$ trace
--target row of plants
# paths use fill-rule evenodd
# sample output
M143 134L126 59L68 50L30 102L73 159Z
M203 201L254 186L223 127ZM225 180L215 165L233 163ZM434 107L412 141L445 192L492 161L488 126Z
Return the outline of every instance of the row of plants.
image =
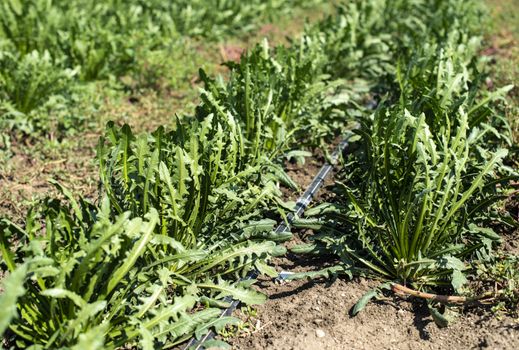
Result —
M282 202L279 182L295 189L297 185L287 176L280 164L282 157L302 136L318 126L320 115L330 118L345 112L338 107L345 104L325 97L336 95L339 83L325 84L327 77L321 73L324 63L313 59L318 47L306 37L291 49L271 49L266 42L245 55L239 64L230 64L231 74L228 82L210 78L201 70L200 75L205 85L195 115L178 118L175 131L166 131L162 127L152 133L134 135L129 126L108 125L105 137L100 139L97 154L103 191L98 204L93 204L55 183L63 198L50 198L30 210L24 228L4 219L0 230L3 261L10 271L1 302L9 311L2 315L1 330L9 346L40 348L83 347L114 348L130 345L146 348L171 347L194 335L200 336L212 328L218 329L237 320L231 317L219 318L220 308L227 306L224 298L228 295L250 305L264 301L265 296L250 288L252 281L239 281L252 268L273 277L277 272L266 264L271 256L285 253L284 249L276 243L290 238L290 233L272 234L275 221L262 218L273 209L283 215L291 206Z
M437 302L454 304L486 298L518 302L517 292L511 292L519 276L513 272L513 257L505 257L498 250L503 237L496 230L515 230L519 224L510 214L500 208L513 190L510 185L519 175L513 167L515 155L508 156L506 147L512 147L510 128L498 109L503 98L513 87L509 85L489 92L483 85L486 61L480 57L481 33L478 24L482 21L477 2L437 2L436 11L428 11L422 23L413 18L413 24L426 32L421 39L404 42L402 51L386 82L390 87L377 108L370 116L359 119L360 128L352 139L352 153L346 158L332 190L336 195L333 202L321 204L307 211L307 218L299 221L296 225L316 230L308 243L294 248L295 253L331 254L338 259L338 265L321 271L291 276L296 278L341 272L350 275L370 276L381 280L381 285L361 298L352 313L357 313L373 298L380 296L386 290L428 298L431 313L439 325L448 324L448 317L437 310ZM499 286L481 288L481 270L491 270L496 263L506 265L506 278L497 278Z
M242 2L233 0L217 1L130 1L108 0L94 3L90 1L32 0L28 1L8 0L0 4L0 126L4 129L15 128L27 134L37 131L49 131L49 119L57 120L64 132L80 128L79 122L88 116L75 106L80 99L91 103L93 98L85 86L87 82L109 80L113 86L121 76L140 76L148 74L146 66L157 54L164 60L182 50L192 40L218 42L232 35L246 35L263 23L288 15L292 9L302 9L318 5L320 1L279 0ZM169 76L182 73L168 72Z
M204 85L195 115L179 117L172 132L159 127L155 132L134 135L129 126L108 125L106 134L99 142L97 154L102 185L98 202L93 204L55 183L62 196L47 199L30 210L23 228L4 218L0 224L0 243L2 262L9 271L0 300L4 311L0 318L0 331L9 347L66 348L172 347L191 337L238 322L234 317L218 318L228 295L249 305L265 301L265 296L252 288L253 280L241 280L252 268L272 277L278 273L267 264L270 258L286 251L279 243L292 237L290 233L273 234L275 221L264 217L283 217L292 206L282 201L280 184L294 189L298 187L281 167L290 150L321 145L341 133L351 120L362 122L359 152L350 159L358 165L357 177L345 180L344 202L314 209L339 221L313 222L324 230L315 238L343 258L349 269L355 259L386 278L426 276L434 256L429 253L445 242L460 216L468 202L478 208L475 195L491 190L496 181L480 187L503 157L504 151L486 151L482 144L489 134L480 119L478 133L468 122L469 115L481 115L496 95L475 98L460 87L459 98L443 97L456 85L437 82L442 91L425 93L433 102L446 100L444 118L450 122L428 126L437 116L428 110L419 118L418 88L429 89L428 85L412 84L437 72L436 65L445 65L449 73L459 65L465 77L465 65L446 64L442 51L454 15L466 2L454 0L448 2L426 3L411 1L351 2L306 32L289 47L270 48L266 42L244 55L239 63L228 63L230 74L228 81L199 72ZM439 277L459 279L461 269L451 268L464 258L452 249L436 255L445 265ZM414 68L420 45L430 37L431 45L438 45L436 59L417 59L417 63L432 62L421 72ZM371 118L365 104L385 97L378 110ZM400 260L393 269L391 253L412 256L414 261ZM490 231L466 224L459 229L462 235L469 229L491 236ZM435 231L424 237L424 227L438 218ZM409 227L415 228L417 243L404 239ZM363 241L354 246L349 240L359 232ZM387 231L399 244L383 240ZM464 102L474 113L458 111ZM462 36L450 40L459 45L466 43ZM487 246L475 243L474 255ZM473 28L463 21L459 31ZM472 76L467 74L466 86L472 85ZM427 243L427 252L415 246ZM493 198L490 194L483 203L490 204ZM457 246L468 243L457 237ZM395 16L405 10L409 17Z
M80 76L82 80L91 80L105 77L109 74L119 75L130 69L135 59L135 51L144 46L153 50L186 36L197 36L213 40L217 40L230 34L245 34L255 28L261 23L280 15L287 14L290 9L315 5L316 1L309 2L293 1L241 2L232 0L220 1L146 1L136 0L128 1L110 0L94 3L82 0L66 1L55 0L51 1L41 0L24 1L10 0L2 3L1 28L1 37L7 47L23 57L36 51L41 54L48 51L57 67L73 69L80 66Z

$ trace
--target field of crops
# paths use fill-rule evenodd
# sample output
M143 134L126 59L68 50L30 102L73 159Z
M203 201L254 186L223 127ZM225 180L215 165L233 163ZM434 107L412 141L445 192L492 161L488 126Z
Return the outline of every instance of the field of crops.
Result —
M302 0L170 0L5 0L0 3L0 327L3 348L59 349L197 349L220 348L252 349L435 348L517 348L519 324L519 99L518 4L512 0L346 0L340 1Z

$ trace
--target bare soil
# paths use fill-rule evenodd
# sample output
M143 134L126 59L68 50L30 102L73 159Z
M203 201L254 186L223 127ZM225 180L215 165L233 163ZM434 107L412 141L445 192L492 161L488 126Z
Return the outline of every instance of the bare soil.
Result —
M97 168L94 158L94 146L98 136L94 134L81 135L80 141L67 145L59 145L53 150L42 142L13 142L10 148L11 155L4 159L0 159L0 165L5 165L0 168L0 216L8 219L17 223L23 223L27 210L35 201L50 195L56 195L57 191L48 180L53 178L75 192L92 199L96 198L98 184L96 180Z
M267 281L260 283L261 290L269 295L267 303L258 307L254 330L246 333L242 333L231 342L234 349L277 349L281 350L304 349L487 349L519 349L519 320L506 316L498 319L484 309L463 310L457 321L447 328L439 328L429 315L426 305L420 301L387 298L388 300L369 303L364 310L355 317L349 315L350 310L362 295L377 285L376 281L361 279L348 280L338 279L334 282L324 281L293 281L283 284Z

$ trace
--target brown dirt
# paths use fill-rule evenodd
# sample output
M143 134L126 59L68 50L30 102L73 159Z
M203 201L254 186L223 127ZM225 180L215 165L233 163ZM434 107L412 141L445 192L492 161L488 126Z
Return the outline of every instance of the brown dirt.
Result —
M38 141L34 143L13 143L10 149L10 156L0 160L5 163L0 172L0 217L4 217L18 223L22 223L28 208L37 200L57 193L53 185L49 183L48 179L55 179L74 192L92 199L96 197L97 189L97 168L94 158L94 146L98 136L94 134L81 135L81 141L68 144L57 145L55 149L47 143Z
M506 349L519 349L519 321L506 316L496 319L483 310L465 310L454 324L446 328L438 328L428 314L427 307L419 301L410 301L399 299L390 299L371 303L355 317L348 316L352 307L364 293L376 286L377 282L364 279L357 279L350 281L339 279L334 282L319 282L294 281L279 285L268 280L261 283L261 289L270 296L267 303L257 308L257 317L250 332L241 334L231 342L234 349L356 349Z
M290 189L283 187L282 190L285 199L288 200L296 201L298 198L311 183L317 173L323 164L323 160L314 158L307 158L304 164L300 164L294 163L287 161L285 163L285 170L287 174L293 181L299 185L299 191L294 191Z
M510 227L505 227L500 230L503 240L502 248L504 252L511 254L519 255L519 190L514 190L505 201L503 206L503 210L509 214L516 224L516 228ZM518 188L519 186L517 183L513 183L514 188Z
M502 250L508 254L519 255L519 229L517 229L509 233L504 233L503 238Z
M232 44L223 44L225 45L220 45L220 55L223 62L230 61L239 62L243 53L245 52L245 48L241 46Z
M100 114L100 120L98 123L99 134L103 134L104 125L109 121L113 121L118 125L126 124L130 125L134 133L147 132L155 131L160 125L169 128L173 126L175 122L175 114L182 115L183 112L192 112L198 97L194 94L182 90L174 91L166 92L162 95L152 92L134 96L124 96L113 100L107 99Z

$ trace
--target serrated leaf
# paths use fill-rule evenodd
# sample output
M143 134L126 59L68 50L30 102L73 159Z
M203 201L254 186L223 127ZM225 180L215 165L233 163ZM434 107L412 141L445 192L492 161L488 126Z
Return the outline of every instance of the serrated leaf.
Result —
M141 325L139 329L140 335L140 339L139 344L143 350L153 350L155 349L154 338L151 332L147 329Z
M501 241L501 236L498 235L493 229L489 228L478 227L478 226L474 224L470 224L468 229L472 232L477 233L484 237L494 241Z
M254 265L259 272L264 275L266 275L272 278L274 278L278 276L278 274L275 268L263 262L258 260Z
M251 289L247 289L230 283L223 280L220 280L217 284L208 282L204 283L196 284L196 286L200 288L211 289L220 293L219 296L221 298L227 296L231 296L235 299L249 305L262 304L266 301L267 298L265 294L263 294Z
M238 318L230 316L223 316L225 317L220 317L213 320L204 324L198 326L195 331L195 338L199 339L205 334L212 328L214 328L216 332L220 332L224 328L229 325L237 325L243 322Z
M133 266L141 255L145 250L147 245L151 239L155 226L158 221L158 214L155 209L151 209L150 213L147 214L146 217L149 221L145 224L143 226L141 231L142 235L140 239L135 243L131 251L128 251L127 258L124 262L118 269L114 271L108 284L106 294L109 294L115 287L124 277Z
M227 302L227 301L210 298L206 296L202 296L200 299L200 303L204 304L210 307L215 307L223 309L225 309L231 306L231 303Z

